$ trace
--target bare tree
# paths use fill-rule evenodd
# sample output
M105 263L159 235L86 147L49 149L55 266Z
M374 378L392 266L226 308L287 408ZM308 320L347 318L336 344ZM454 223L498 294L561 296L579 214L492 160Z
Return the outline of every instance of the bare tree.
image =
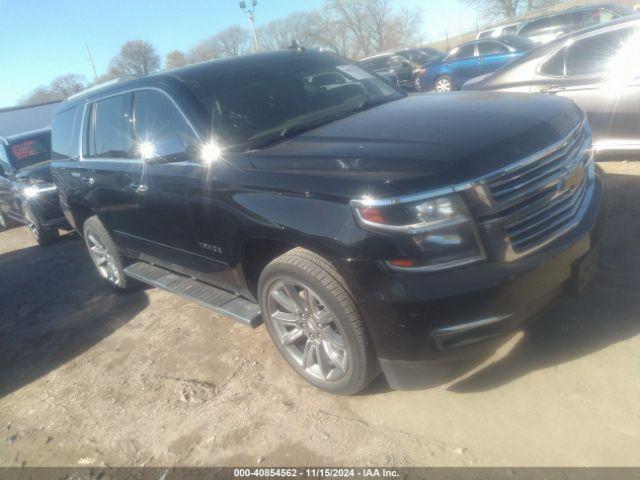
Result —
M181 67L189 64L190 62L188 56L183 52L179 50L174 50L166 55L165 60L165 66L164 68L168 70Z
M325 0L322 14L331 15L336 28L342 31L343 35L347 35L350 53L353 57L368 55L381 51L411 45L415 43L421 24L421 16L419 12L405 9L398 9L394 7L393 0Z
M189 55L189 59L193 62L205 61L218 58L235 56L244 54L250 51L250 36L248 30L236 25L233 25L203 41L190 50Z
M297 12L291 14L284 18L271 21L264 26L258 29L258 37L260 46L262 50L274 50L286 48L291 45L294 39L302 46L308 48L308 47L319 46L319 39L320 17L317 12Z
M531 12L546 8L561 2L561 0L465 0L466 3L478 10L483 17L489 20L507 19Z
M110 62L109 71L117 76L130 76L141 77L158 71L160 67L160 58L157 54L153 45L148 42L141 40L133 40L125 43L122 47L119 54Z
M48 86L39 87L23 98L20 103L22 105L31 105L64 99L86 88L88 84L86 79L83 75L73 74L67 74L55 78Z

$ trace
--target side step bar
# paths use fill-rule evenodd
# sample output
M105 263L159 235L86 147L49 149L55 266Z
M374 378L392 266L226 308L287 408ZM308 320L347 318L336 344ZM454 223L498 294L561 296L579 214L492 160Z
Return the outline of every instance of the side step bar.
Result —
M190 300L194 301L223 315L230 317L239 322L254 328L262 323L259 305L235 294L209 285L144 262L137 262L125 268L126 275L136 280L181 296Z

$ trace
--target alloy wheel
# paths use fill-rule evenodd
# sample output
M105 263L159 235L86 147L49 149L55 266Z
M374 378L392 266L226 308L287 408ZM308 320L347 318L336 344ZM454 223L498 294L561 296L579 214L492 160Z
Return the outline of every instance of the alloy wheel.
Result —
M112 255L95 233L89 230L85 233L90 255L101 276L114 285L119 285L120 281L120 275L114 259Z
M450 80L446 78L441 78L436 82L435 89L436 91L441 93L450 92L452 88Z
M286 355L308 375L314 379L326 382L336 382L343 378L347 371L350 353L345 337L331 311L326 304L311 288L299 281L287 278L283 278L274 282L268 292L267 300L268 318Z

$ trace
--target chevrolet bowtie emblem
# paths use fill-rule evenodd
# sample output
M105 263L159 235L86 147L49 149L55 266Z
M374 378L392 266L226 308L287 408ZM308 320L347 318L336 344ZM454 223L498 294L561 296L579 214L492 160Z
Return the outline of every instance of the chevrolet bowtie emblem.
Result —
M581 183L585 173L585 168L580 166L571 171L568 172L568 175L561 180L560 189L563 190L568 190L572 191L578 188Z

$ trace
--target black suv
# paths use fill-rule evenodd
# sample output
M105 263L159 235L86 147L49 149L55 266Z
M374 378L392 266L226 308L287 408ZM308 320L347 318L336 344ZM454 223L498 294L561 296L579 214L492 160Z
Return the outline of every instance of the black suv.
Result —
M53 242L59 237L59 229L65 229L69 227L61 210L55 185L51 181L50 163L51 141L51 129L44 129L11 136L6 138L0 137L0 227L7 228L16 225L27 224L39 244L45 245Z
M254 327L263 319L278 349L296 371L315 386L335 393L352 394L366 387L381 367L392 387L415 386L419 375L443 373L453 363L492 343L475 343L515 330L569 286L587 282L596 264L602 185L594 169L589 127L584 115L571 101L550 96L463 92L445 96L408 95L340 56L315 51L285 51L211 61L91 91L60 104L52 126L55 161L52 168L65 214L83 237L99 274L118 289L129 288L132 278L183 295ZM318 76L335 75L350 80L329 87L312 82Z

